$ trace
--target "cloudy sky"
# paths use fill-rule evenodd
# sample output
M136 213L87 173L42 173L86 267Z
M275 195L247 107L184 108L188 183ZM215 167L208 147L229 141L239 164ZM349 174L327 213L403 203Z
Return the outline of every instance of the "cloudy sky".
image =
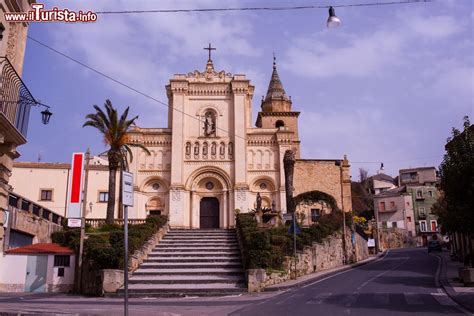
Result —
M474 77L473 0L439 0L430 3L339 8L335 11L344 24L336 29L326 29L326 9L291 11L255 11L204 13L161 13L134 15L101 15L96 23L84 24L32 23L29 35L147 94L166 102L165 86L172 74L204 69L208 53L202 49L210 42L218 49L213 56L215 70L246 74L256 87L253 109L253 122L259 109L261 95L265 94L272 68L272 52L276 53L280 76L287 93L292 96L294 110L300 111L300 132L303 158L340 158L346 153L351 162L353 178L357 181L359 168L367 168L370 174L376 173L380 162L384 162L386 173L397 175L398 169L419 166L439 166L444 152L444 145L452 127L461 127L463 116L468 115L474 120ZM28 40L27 44L23 77L35 97L52 106L53 116L49 125L41 126L38 108L30 115L29 143L20 148L22 161L69 161L72 151L82 151L89 147L96 154L106 149L96 130L81 127L93 104L102 105L107 97L120 109L130 105L132 114L139 115L138 125L145 127L166 127L167 108L104 78ZM56 6L95 11L194 8L317 5L389 2L384 0L217 1L123 1L45 1L46 7Z

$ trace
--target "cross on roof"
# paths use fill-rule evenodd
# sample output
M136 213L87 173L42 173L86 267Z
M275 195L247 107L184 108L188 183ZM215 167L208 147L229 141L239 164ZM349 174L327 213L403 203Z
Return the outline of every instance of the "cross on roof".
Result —
M209 58L208 56L208 61L211 61L211 52L212 50L216 50L216 48L212 47L210 43L209 42L209 46L204 48L204 50L208 50Z

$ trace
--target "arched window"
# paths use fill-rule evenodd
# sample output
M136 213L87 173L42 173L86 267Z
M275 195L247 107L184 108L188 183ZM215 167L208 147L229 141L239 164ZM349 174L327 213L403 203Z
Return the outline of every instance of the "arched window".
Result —
M276 120L275 127L279 129L280 127L284 127L285 125L284 121L280 120L278 120L277 122Z

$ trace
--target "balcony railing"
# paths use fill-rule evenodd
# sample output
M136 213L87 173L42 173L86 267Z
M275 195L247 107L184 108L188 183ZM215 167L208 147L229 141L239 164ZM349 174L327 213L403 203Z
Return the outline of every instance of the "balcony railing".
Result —
M62 229L63 216L60 215L19 195L10 192L9 195L8 208L5 238L4 246L4 250L11 248L11 243L10 245L12 231L21 232L36 237L37 242L51 242L51 234Z
M29 117L31 106L38 104L24 83L19 75L6 57L0 57L0 115L4 115L11 124L26 138L27 134Z
M106 220L103 218L86 218L85 221L86 225L90 225L93 228L98 228L106 224ZM146 219L128 219L128 224L131 225L143 224L146 223ZM114 224L116 225L123 226L124 224L124 220L122 219L114 219Z

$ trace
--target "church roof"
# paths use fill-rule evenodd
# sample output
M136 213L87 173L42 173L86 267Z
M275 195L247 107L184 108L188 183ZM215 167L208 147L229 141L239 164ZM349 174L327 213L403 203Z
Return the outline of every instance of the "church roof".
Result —
M276 63L276 59L274 56L273 66L273 70L271 78L265 99L265 101L269 101L277 99L278 100L282 100L289 101L289 98L286 93L284 89L278 73L277 70Z

